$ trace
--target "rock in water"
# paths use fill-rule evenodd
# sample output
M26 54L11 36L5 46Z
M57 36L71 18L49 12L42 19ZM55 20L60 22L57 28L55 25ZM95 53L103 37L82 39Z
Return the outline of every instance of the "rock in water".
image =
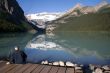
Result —
M59 61L59 65L61 66L65 66L64 62L63 61Z
M66 62L66 66L74 67L76 65L70 62Z
M97 67L94 73L103 73L102 69L98 68Z
M59 62L53 62L53 65L58 66L59 66Z
M106 65L102 67L104 70L110 70L110 68Z
M44 64L48 64L48 63L47 59L45 62L44 60Z
M91 64L89 66L90 70L94 70L95 69L95 65Z

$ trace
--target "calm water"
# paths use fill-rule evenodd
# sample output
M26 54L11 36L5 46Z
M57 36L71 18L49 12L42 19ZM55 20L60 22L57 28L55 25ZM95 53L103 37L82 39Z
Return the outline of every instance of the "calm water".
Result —
M9 55L10 51L14 49L15 46L18 46L22 49L24 49L25 45L26 47L27 42L31 40L33 38L33 34L25 33L11 33L9 34L0 34L0 59L4 59L5 58Z
M1 58L7 56L8 56L10 49L12 49L14 46L19 45L25 51L28 56L27 60L30 62L38 63L44 60L47 60L51 62L56 61L69 61L74 62L80 64L110 64L110 33L106 32L59 32L55 34L49 33L51 34L31 34L27 33L23 34L0 34L0 54Z

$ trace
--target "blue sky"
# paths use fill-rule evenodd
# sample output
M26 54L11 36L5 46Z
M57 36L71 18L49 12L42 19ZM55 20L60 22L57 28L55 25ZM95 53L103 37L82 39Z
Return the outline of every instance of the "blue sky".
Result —
M92 6L97 4L101 2L102 1L104 0L17 0L20 5L24 11L26 15L28 13L44 12L62 12L66 11L71 8L78 3L80 3L84 5ZM106 0L109 2L110 4L110 0Z

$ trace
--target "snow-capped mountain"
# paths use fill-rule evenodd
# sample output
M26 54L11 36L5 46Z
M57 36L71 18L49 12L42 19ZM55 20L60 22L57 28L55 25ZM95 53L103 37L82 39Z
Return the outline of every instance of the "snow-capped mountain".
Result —
M50 13L48 12L43 12L41 13L29 14L25 15L29 22L36 26L37 27L41 29L45 29L46 27L46 22L50 21L55 20L63 15L65 13L57 12Z
M37 21L37 23L43 24L45 22L54 20L58 18L64 14L65 13L57 12L50 13L48 12L43 12L41 13L30 14L26 15L26 16L28 20L33 20Z

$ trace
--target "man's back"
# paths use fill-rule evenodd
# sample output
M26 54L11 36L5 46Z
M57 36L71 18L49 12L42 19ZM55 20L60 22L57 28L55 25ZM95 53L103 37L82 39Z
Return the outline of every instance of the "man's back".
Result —
M12 55L13 60L14 62L12 63L18 64L22 64L23 63L23 59L22 54L20 51L15 51Z
M25 64L26 62L27 55L22 51L18 50L15 50L14 52L10 54L10 62L16 64Z

